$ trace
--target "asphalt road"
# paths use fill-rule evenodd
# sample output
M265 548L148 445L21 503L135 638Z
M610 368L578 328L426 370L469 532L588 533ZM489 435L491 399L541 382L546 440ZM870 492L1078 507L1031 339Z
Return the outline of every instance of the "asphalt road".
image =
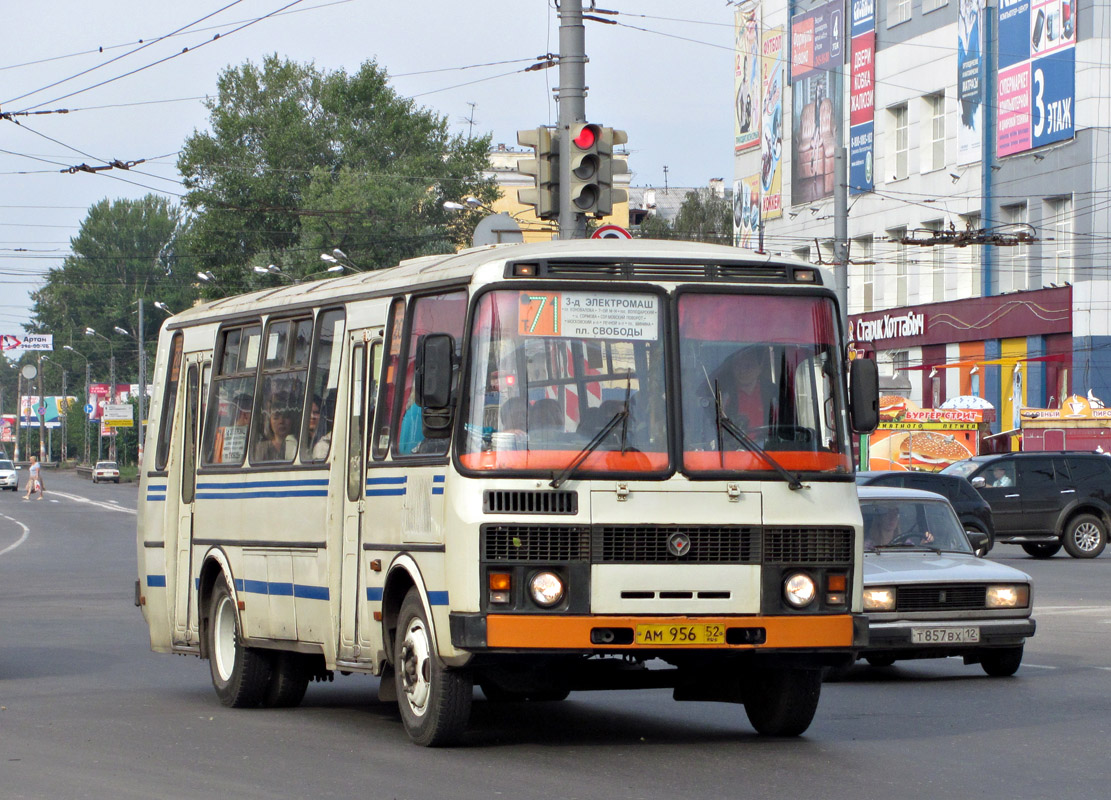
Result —
M394 705L376 701L377 680L357 675L311 686L301 708L284 710L228 710L220 705L212 691L206 661L150 653L145 624L134 603L136 485L97 485L68 474L49 475L46 501L25 501L6 491L0 497L0 798L349 798L607 798L817 797L822 798L1091 798L1108 796L1105 750L1111 723L1111 551L1086 563L1060 555L1044 562L1030 559L1017 547L998 546L991 557L1034 574L1038 631L1015 678L993 679L957 660L908 662L883 670L859 665L844 682L826 685L816 719L805 737L770 741L755 735L739 705L674 702L664 690L582 693L560 703L493 705L477 691L472 723L463 747L431 751L408 744Z

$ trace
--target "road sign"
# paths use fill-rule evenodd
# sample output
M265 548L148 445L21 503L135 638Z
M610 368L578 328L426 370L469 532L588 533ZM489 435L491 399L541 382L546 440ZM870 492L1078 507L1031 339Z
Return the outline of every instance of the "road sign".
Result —
M93 409L93 405L91 404L86 404L84 408L85 414L92 413Z
M129 404L105 404L103 417L102 421L105 426L110 428L121 427L132 427L134 423L133 407Z
M629 231L620 226L611 224L607 224L600 227L593 233L591 238L598 239L631 239L632 237Z

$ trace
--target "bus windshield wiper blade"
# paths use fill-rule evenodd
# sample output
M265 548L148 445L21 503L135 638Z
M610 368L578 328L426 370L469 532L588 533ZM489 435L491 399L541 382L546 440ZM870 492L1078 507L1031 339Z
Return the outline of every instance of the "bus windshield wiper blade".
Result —
M719 430L723 430L728 433L743 446L760 457L782 477L787 481L788 488L795 490L805 488L797 475L787 470L750 436L742 430L727 416L722 408L720 392L715 384L714 394L715 398L716 422ZM724 460L723 443L719 434L718 446L722 449L722 457Z
M582 449L567 467L553 477L549 485L553 488L557 488L575 473L590 454L594 452L617 425L621 422L621 453L625 454L627 447L627 434L629 414L630 384L628 374L626 394L623 406Z

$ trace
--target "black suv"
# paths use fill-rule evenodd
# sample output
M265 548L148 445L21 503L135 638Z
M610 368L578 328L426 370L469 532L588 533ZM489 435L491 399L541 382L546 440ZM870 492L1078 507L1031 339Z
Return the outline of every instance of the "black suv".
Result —
M976 490L967 479L959 476L917 471L865 471L856 474L856 485L892 486L916 489L941 494L949 500L966 531L979 531L987 536L987 544L975 549L976 555L983 557L992 547L995 540L995 531L991 506Z
M997 542L1020 544L1027 553L1037 558L1048 558L1058 552L1063 545L1068 554L1077 558L1094 558L1104 550L1111 521L1111 457L1093 452L1026 452L976 457L951 464L942 473L966 477L992 507Z

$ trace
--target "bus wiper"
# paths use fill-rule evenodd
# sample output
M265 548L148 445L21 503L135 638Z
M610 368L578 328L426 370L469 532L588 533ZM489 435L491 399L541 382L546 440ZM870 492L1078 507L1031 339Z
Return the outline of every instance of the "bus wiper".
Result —
M737 426L725 413L722 407L720 390L717 381L714 382L714 390L716 421L719 432L723 430L730 435L740 444L760 457L782 477L787 481L788 488L795 490L805 488L797 475L787 470L751 437ZM718 442L724 467L724 450L720 432Z
M629 414L629 404L631 383L628 374L626 394L623 406L582 449L567 467L554 476L549 485L556 489L572 476L586 459L591 454L597 449L614 428L621 423L621 454L625 453L627 449L627 434Z

